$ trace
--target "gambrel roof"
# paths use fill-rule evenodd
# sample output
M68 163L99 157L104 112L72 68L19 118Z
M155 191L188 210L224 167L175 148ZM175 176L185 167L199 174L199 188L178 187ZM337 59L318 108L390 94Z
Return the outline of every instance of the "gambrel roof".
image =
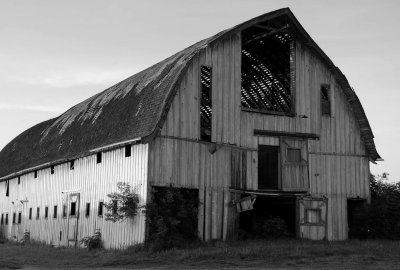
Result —
M357 96L350 86L346 78L311 38L303 28L288 8L284 8L260 16L234 27L221 32L216 35L201 41L170 57L130 77L74 106L58 117L41 123L25 131L9 143L0 153L0 176L4 179L14 176L17 172L45 164L58 163L84 155L88 154L90 150L139 138L141 139L152 138L161 128L181 78L193 57L208 46L258 23L282 17L290 24L291 30L295 37L305 42L320 56L333 72L347 99L357 119L366 148L370 159L374 161L380 158L375 148L373 133L361 104Z

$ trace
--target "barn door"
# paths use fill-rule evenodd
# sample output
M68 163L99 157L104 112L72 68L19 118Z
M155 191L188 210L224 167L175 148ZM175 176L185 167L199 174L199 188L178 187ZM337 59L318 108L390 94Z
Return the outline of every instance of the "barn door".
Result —
M77 242L78 230L79 210L80 204L80 195L79 193L69 194L68 216L68 223L67 228L68 246L76 246Z
M297 205L298 227L298 237L301 238L315 240L321 240L326 239L327 225L327 198L320 198L304 197L297 199Z
M281 138L281 149L282 171L282 191L308 191L309 187L308 174L308 162L307 143L307 139Z

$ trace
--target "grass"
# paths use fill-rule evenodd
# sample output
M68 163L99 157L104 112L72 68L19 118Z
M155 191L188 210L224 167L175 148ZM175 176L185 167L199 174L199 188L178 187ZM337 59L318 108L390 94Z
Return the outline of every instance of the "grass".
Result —
M125 250L102 250L89 252L83 249L63 248L56 248L37 243L33 243L22 245L8 242L0 245L0 268L20 269L26 266L56 268L62 266L68 268L83 268L128 267L152 269L188 268L205 269L237 268L248 269L260 268L279 269L289 269L293 268L304 269L342 269L347 266L351 269L398 269L400 260L400 242L379 240L334 242L286 239L284 240L254 240L248 241L197 243L185 249L176 249L160 252L150 252L140 248L129 248Z

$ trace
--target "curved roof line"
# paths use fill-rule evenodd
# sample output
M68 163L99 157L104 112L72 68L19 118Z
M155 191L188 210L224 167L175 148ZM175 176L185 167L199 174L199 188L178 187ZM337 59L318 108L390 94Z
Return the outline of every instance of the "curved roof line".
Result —
M0 156L0 179L13 177L22 171L26 173L29 168L64 162L69 159L83 156L94 153L89 149L97 149L138 138L151 138L157 135L161 129L180 83L189 65L198 54L208 46L253 25L282 16L287 16L291 23L294 30L325 62L333 71L338 82L341 86L356 116L368 154L373 161L381 158L376 150L370 125L359 100L342 73L312 39L297 20L289 8L283 8L257 17L201 41L146 69L128 78L72 107L58 117L41 123L23 132L2 149Z

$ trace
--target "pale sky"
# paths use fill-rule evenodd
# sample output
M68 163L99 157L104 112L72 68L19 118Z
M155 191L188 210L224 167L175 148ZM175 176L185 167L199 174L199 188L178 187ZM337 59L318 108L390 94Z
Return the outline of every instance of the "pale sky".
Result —
M288 6L309 34L346 76L361 101L373 131L378 152L386 160L376 165L371 164L372 173L388 172L390 181L400 181L400 160L396 155L400 150L400 121L395 118L400 115L400 92L398 88L400 75L400 32L399 28L400 0L329 1L315 0L289 1L257 0L205 0L199 1L181 0L137 1L107 0L78 1L38 0L0 0L0 149L24 130L38 123L57 116L79 102L201 40L259 15Z

